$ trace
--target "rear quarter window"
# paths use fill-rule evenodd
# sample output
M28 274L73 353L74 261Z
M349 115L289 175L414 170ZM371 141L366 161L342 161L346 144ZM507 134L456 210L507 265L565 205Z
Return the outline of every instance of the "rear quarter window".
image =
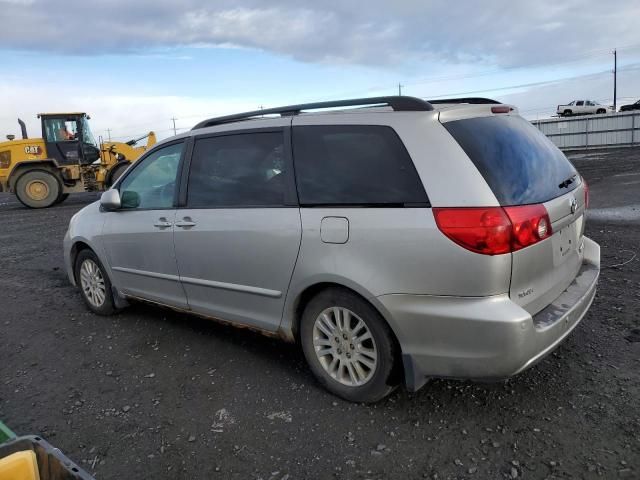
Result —
M578 184L577 171L563 153L543 134L526 120L516 116L492 116L458 120L442 124L460 145L482 175L492 190L499 202L502 206L542 203L562 195L576 188ZM564 184L570 178L570 183Z
M392 128L384 126L337 125L333 126L298 126L293 128L293 147L296 179L300 204L304 206L322 205L369 206L424 206L429 203L424 188L410 157L400 139Z

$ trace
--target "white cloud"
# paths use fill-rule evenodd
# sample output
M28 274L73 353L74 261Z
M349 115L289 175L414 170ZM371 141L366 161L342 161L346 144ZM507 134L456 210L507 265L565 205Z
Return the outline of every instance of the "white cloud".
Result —
M640 4L635 0L620 0L613 6L599 0L539 0L532 2L501 0L472 1L418 0L351 2L332 0L321 2L282 0L222 0L215 2L200 0L141 0L134 2L126 0L67 0L63 7L48 0L18 3L14 0L3 9L3 27L0 31L0 44L12 48L79 54L138 52L150 48L202 45L232 45L265 50L305 61L378 65L409 64L432 59L454 63L462 61L484 61L489 57L497 64L503 66L550 62L595 49L605 49L639 42L637 20L640 16ZM69 36L68 25L83 25L82 36Z
M51 87L0 82L0 88L3 92L3 106L0 121L0 133L2 137L11 133L19 137L19 128L16 117L8 116L7 112L15 112L27 123L29 137L41 137L40 124L36 114L43 112L69 112L84 111L91 115L91 125L95 136L108 136L107 129L111 129L111 136L121 140L127 140L153 130L162 138L173 135L171 117L177 117L176 125L180 131L191 128L199 121L206 118L244 111L257 109L259 105L250 98L238 99L206 99L183 96L131 96L115 94L95 94L90 91L80 92L58 88L52 90Z

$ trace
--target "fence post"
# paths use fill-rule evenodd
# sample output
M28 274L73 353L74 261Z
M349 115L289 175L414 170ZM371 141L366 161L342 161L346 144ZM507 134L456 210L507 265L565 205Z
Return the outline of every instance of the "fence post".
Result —
M585 148L588 148L589 146L589 126L590 118L587 117L586 121L585 130Z

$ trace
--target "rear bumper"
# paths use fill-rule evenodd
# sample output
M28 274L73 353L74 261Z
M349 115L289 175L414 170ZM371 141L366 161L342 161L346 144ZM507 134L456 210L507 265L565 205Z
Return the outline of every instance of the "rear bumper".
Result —
M510 377L530 367L558 346L580 322L593 301L600 268L600 249L598 244L585 237L585 250L583 264L575 279L560 296L540 312L532 316L518 305L511 301L507 294L488 297L439 297L424 295L384 295L377 298L388 313L388 318L401 346L407 387L411 391L417 390L431 377L498 379Z

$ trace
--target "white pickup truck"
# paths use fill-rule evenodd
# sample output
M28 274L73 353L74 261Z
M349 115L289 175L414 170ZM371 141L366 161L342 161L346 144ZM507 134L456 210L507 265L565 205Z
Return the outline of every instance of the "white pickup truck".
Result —
M591 100L575 100L566 105L557 105L557 115L562 116L582 115L589 114L603 114L613 112L613 107L603 105Z

